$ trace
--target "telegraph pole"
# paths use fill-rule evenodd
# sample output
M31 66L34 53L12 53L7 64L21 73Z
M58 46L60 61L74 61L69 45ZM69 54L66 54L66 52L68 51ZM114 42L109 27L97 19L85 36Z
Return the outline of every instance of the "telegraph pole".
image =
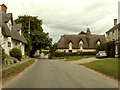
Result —
M29 22L28 33L30 36L30 20Z

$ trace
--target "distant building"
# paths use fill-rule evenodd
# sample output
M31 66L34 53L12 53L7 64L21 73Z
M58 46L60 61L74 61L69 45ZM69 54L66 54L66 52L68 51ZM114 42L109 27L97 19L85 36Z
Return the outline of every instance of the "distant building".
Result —
M87 33L83 34L75 35L65 35L61 36L61 37L57 44L57 51L62 52L79 52L77 51L86 52L92 52L96 50L96 45L100 45L102 43L106 43L105 35L99 35L91 34L90 29L91 28L87 28Z
M120 42L120 23L117 24L117 19L114 19L114 25L111 29L106 32L106 34L107 42L111 41L115 41L115 54L117 58L119 53L118 54L119 50Z
M115 41L119 39L120 38L119 33L120 33L118 27L120 24L120 22L118 25L117 23L117 19L114 19L114 25L111 29L106 32L106 34L107 42L115 40Z
M1 5L0 6L0 44L5 51L5 53L9 55L9 51L13 48L15 48L15 47L20 49L22 53L22 55L25 55L24 48L25 50L25 44L27 44L27 42L22 33L21 34L21 29L22 25L20 24L14 24L13 22L13 18L12 13L6 13L7 11L7 7L3 4Z

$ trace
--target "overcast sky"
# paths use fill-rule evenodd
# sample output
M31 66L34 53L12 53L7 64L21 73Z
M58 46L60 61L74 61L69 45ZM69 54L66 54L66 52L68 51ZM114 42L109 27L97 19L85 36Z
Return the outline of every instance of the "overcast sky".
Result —
M63 34L77 34L82 31L84 31L86 32L87 25L89 26L92 33L97 34L105 34L105 32L114 26L114 24L113 20L118 18L118 1L120 1L120 0L2 0L2 1L0 0L0 4L4 3L8 8L8 13L13 13L14 19L15 19L20 15L27 15L38 16L38 18L43 20L43 24L42 27L43 27L45 32L49 32L50 36L51 37L53 38L53 42L57 42Z

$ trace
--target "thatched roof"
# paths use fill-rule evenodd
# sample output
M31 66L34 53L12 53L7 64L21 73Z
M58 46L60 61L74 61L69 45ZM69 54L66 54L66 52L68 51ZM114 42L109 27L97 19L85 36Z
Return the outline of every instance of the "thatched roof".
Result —
M57 48L60 49L68 49L69 47L69 42L72 42L73 46L71 47L74 49L79 49L80 47L79 48L79 43L82 39L83 43L83 48L86 49L94 49L96 46L97 41L101 41L99 42L104 43L106 42L105 35L92 35L88 34L90 35L86 34L83 34L79 35L65 35L61 36L61 37L57 44Z
M24 43L28 43L27 42L21 32L21 35L19 32L21 29L22 25L20 24L13 24L12 14L10 13L6 14L4 13L0 13L0 16L1 14L2 18L0 18L0 27L2 27L2 34L7 37L10 37L15 40L20 41ZM12 29L11 30L9 29L7 24L11 19Z

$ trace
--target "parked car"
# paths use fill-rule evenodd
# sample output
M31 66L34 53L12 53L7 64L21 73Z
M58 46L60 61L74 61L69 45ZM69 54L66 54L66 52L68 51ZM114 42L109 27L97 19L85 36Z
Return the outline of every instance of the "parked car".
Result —
M107 57L107 55L105 51L100 51L96 54L96 58L103 58Z

